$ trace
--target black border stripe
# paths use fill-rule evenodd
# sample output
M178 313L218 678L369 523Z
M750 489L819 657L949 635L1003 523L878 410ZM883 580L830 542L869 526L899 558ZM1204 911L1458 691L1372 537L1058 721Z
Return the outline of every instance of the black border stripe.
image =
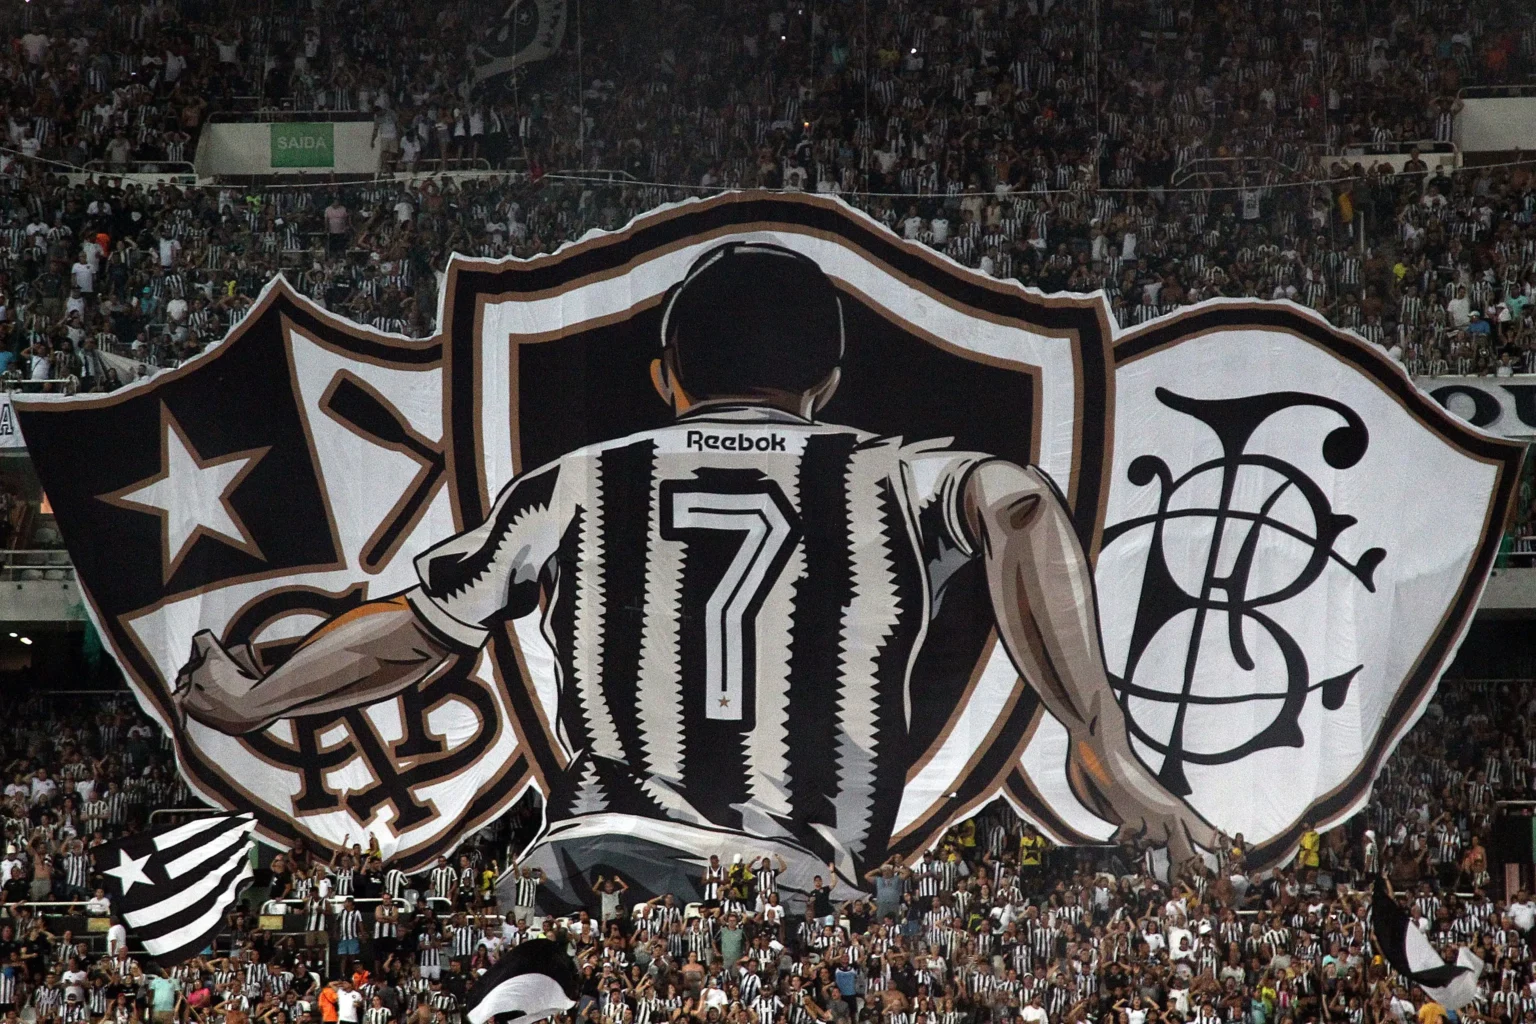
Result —
M574 691L577 668L574 653L576 626L577 581L574 573L565 573L563 568L576 563L582 549L591 543L586 534L593 529L585 506L577 505L559 544L557 559L562 568L547 613L547 627L564 645L555 647L553 652L558 670L559 691L562 697ZM578 755L587 748L586 720L573 700L560 700L556 710L558 725L552 721L551 727L563 727L573 753ZM558 785L560 775L545 776L550 790L545 797L558 804L572 795L568 788ZM516 661L503 664L503 676L511 683L510 675L519 672ZM537 718L526 720L537 725ZM574 778L568 781L574 787Z
M896 597L891 624L875 658L875 726L878 738L874 747L873 788L867 835L857 851L856 861L861 873L881 863L889 856L890 839L905 788L907 771L913 754L908 746L907 707L908 668L925 625L927 577L921 570L923 555L913 541L904 507L888 476L879 482L877 519Z
M518 731L519 738L526 744L526 753L542 778L548 780L555 778L562 770L559 757L546 730L541 724L542 715L541 708L535 706L535 697L530 687L524 684L515 651L518 646L515 627L511 621L503 623L500 631L492 634L492 648L489 653L494 660L503 681L503 693L507 696L510 709L518 724L529 723L529 727ZM551 730L557 727L558 718L548 721Z

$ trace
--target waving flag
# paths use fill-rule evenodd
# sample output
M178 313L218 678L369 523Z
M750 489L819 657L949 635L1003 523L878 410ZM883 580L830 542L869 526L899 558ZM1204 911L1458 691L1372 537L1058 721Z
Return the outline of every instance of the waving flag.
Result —
M573 1007L578 992L575 967L570 957L553 941L546 939L532 939L521 944L504 955L496 964L477 980L468 997L468 1019L471 1024L483 1024L494 1019L507 1024L532 1024Z
M1446 965L1425 936L1388 892L1385 881L1378 876L1374 885L1372 904L1372 925L1378 950L1394 970L1422 988L1429 996L1448 1010L1455 1011L1473 1001L1484 963L1464 946L1460 948L1456 965Z
M252 876L250 853L255 820L251 814L213 816L137 835L96 848L96 865L107 881L112 901L128 929L162 966L171 967L202 951L219 932L241 888Z
M475 80L479 82L512 72L524 65L544 60L559 49L564 36L567 18L567 0L511 0L498 22L489 24L471 55L480 61L474 69Z

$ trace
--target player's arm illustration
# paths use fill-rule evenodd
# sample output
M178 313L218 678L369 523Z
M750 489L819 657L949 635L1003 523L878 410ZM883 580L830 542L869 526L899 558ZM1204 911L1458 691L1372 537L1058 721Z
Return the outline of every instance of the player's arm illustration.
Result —
M488 637L490 626L503 617L522 615L537 606L540 579L558 544L560 526L555 497L558 468L553 465L520 477L504 490L483 525L444 542L417 558L420 586L341 614L312 632L285 663L263 676L247 646L224 647L210 631L194 635L191 656L177 678L175 698L185 716L233 736L258 730L281 718L334 712L388 698L429 678L461 656L473 655Z
M385 698L417 684L449 660L454 648L424 625L403 594L388 600L366 604L333 620L311 635L287 663L264 678L244 647L225 649L210 631L201 631L193 637L191 657L177 678L176 699L186 716L231 735L260 730L278 719L297 714L322 714Z
M1121 826L1123 836L1143 835L1157 843L1167 842L1176 864L1192 855L1194 844L1214 849L1215 831L1181 799L1168 792L1133 753L1121 708L1110 686L1102 655L1092 572L1064 506L1050 482L1036 470L997 459L981 462L967 476L962 497L966 526L985 564L999 636L1020 673L1038 692L1045 706L1069 731L1068 777L1075 794L1096 814Z

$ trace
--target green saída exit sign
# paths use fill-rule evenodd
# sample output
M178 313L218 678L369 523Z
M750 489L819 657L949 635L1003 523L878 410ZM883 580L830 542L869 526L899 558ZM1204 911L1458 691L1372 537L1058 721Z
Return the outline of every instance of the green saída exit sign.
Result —
M330 123L272 123L270 127L270 162L272 167L334 167L334 125Z

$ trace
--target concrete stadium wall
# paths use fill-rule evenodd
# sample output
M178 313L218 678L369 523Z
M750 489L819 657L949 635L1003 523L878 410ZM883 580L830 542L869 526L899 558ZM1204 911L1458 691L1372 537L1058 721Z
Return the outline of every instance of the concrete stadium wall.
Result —
M1536 97L1465 98L1463 108L1456 118L1454 131L1456 143L1463 153L1490 152L1507 152L1517 150L1536 150Z
M280 175L375 174L380 169L380 152L371 142L373 124L369 121L311 123L311 127L326 128L327 145L307 151L313 162L301 163L289 161L280 145L292 142L300 125L286 122L262 123L212 123L204 126L197 147L196 170L199 177L222 175ZM321 134L311 133L311 142Z
M85 609L77 583L71 579L63 580L9 581L0 582L0 621L13 624L31 623L52 624L86 621Z

